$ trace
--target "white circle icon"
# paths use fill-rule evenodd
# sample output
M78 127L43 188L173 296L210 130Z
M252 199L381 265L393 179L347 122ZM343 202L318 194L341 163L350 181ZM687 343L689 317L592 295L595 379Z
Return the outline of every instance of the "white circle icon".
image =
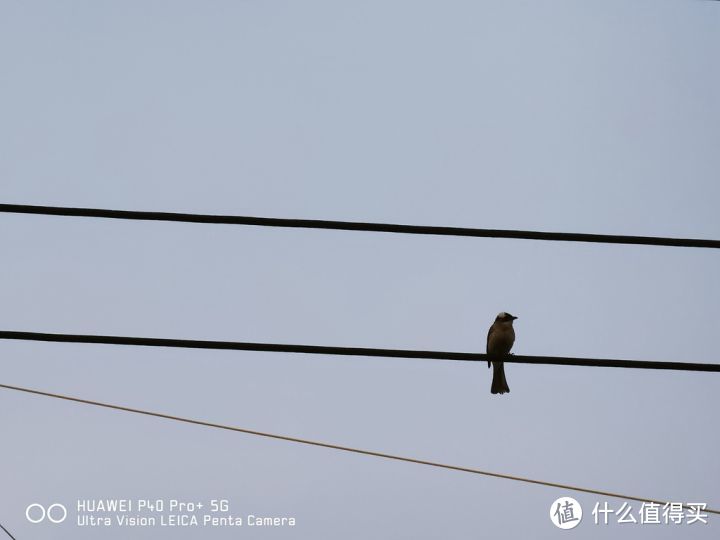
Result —
M580 522L582 518L582 507L578 501L570 497L562 497L557 499L552 503L549 511L549 515L551 520L555 526L561 529L571 529L577 526Z
M35 503L30 505L26 508L26 519L32 523L37 523L41 522L45 519L46 513L45 508L39 504ZM39 517L35 518L31 517L31 512L33 508L39 509ZM38 516L38 512L36 511L32 513L36 516Z
M47 508L47 518L53 523L61 523L66 520L67 515L67 511L65 507L61 504L56 503ZM60 513L56 512L54 517L53 513L53 509L58 508ZM63 517L58 517L59 514Z

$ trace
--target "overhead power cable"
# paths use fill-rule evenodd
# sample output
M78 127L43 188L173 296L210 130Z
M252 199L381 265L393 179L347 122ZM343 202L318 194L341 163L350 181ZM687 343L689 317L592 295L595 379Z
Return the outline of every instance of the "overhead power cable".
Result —
M0 212L11 213L44 215L176 222L244 225L273 227L321 229L451 236L582 242L705 248L720 248L720 240L597 234L534 231L398 224L310 219L276 218L228 215L215 215L167 212L116 210L92 208L81 208L12 204L0 204Z
M0 529L2 529L7 535L9 537L13 540L16 540L14 536L0 523Z
M0 384L0 388L100 407L198 425L279 440L365 455L447 469L515 481L540 485L622 499L633 500L641 502L649 502L664 505L667 501L640 497L558 483L532 479L519 476L498 473L467 467L453 465L402 456L323 442L264 432L222 424L182 417L80 398L71 396L4 384ZM706 509L702 511L720 515L720 510ZM686 509L691 509L690 505L683 505Z
M27 332L21 331L0 331L0 339L51 342L182 348L314 354L329 355L402 358L465 361L484 361L489 359L487 354L478 353L349 347L264 343L157 338L117 336ZM608 367L720 372L720 364L635 360L510 355L502 358L504 362L513 363L563 365L569 366Z

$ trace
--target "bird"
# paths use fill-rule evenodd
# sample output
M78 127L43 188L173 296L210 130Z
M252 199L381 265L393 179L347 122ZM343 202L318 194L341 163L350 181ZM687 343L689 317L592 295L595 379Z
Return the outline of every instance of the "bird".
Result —
M504 368L504 362L498 359L508 355L515 341L515 334L513 326L513 322L517 317L505 312L500 312L488 332L487 341L488 369L493 364L493 377L491 387L491 394L500 394L509 393L510 391L505 375Z

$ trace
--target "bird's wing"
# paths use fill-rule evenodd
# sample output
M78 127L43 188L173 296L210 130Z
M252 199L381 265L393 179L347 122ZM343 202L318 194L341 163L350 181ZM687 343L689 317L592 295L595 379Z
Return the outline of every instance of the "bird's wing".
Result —
M489 344L490 338L494 331L495 327L494 323L489 329L487 337L486 349L486 353L490 354L489 353ZM490 367L491 363L489 359L488 360L488 368Z

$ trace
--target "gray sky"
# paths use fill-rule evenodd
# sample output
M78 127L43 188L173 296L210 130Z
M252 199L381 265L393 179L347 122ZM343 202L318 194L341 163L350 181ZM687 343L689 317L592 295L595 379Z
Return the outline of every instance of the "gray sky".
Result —
M0 196L1 202L546 230L719 238L720 104L720 3L695 1L347 2L5 2L0 3ZM517 315L517 354L715 362L720 316L720 257L712 250L596 245L0 215L3 258L0 267L0 329L470 351L484 351L486 329L501 309ZM634 495L720 507L720 435L712 415L720 406L720 377L710 374L508 365L511 395L490 396L490 373L484 364L8 342L0 342L0 382L340 444ZM717 538L717 515L706 525L593 525L590 511L599 500L618 508L622 501L279 442L0 390L0 519L19 539L364 538ZM77 498L229 498L233 514L292 515L299 523L293 529L92 529L26 522L26 505L60 502L73 509ZM554 528L547 515L551 502L562 495L574 496L585 507L585 521L570 533Z

